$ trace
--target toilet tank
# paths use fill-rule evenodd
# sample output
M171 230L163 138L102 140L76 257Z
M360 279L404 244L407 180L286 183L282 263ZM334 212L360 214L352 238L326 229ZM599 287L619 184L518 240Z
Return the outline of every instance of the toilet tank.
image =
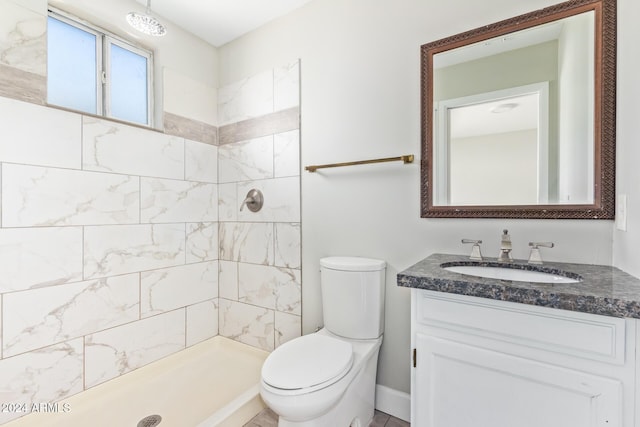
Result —
M320 259L321 271L321 286L324 322L324 327L332 333L346 338L357 339L375 339L382 335L384 327L384 307L386 262L381 260L357 257L327 257Z

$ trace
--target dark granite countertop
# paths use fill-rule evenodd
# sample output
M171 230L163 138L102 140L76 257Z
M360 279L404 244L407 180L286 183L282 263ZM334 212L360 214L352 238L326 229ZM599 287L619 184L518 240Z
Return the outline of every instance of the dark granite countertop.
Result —
M467 256L442 254L434 254L397 274L397 282L398 286L493 299L609 316L640 318L640 280L612 266L546 262L542 266L531 265L521 260L514 260L511 264L514 268L545 271L582 279L579 283L566 284L525 282L484 278L447 271L439 266L444 263L496 266L504 266L504 263L497 263L495 258L488 258L482 261L471 261Z

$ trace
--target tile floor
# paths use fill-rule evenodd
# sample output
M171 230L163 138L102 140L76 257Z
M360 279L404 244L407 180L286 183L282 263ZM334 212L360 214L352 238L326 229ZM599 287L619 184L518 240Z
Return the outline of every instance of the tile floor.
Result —
M375 411L374 418L368 427L410 427L409 423L379 411ZM265 408L250 421L243 427L277 427L277 415L268 408Z

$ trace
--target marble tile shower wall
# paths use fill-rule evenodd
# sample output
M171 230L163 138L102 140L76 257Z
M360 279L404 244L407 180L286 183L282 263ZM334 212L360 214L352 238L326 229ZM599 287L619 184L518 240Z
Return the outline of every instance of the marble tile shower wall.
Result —
M272 350L279 345L301 334L301 288L299 118L299 61L284 65L219 89L218 96L220 144L218 153L220 270L219 281L219 331L221 335L267 350ZM253 187L263 191L265 201L262 210L255 213L245 209L240 211L240 204Z
M217 147L166 134L0 97L0 284L1 319L0 402L52 402L104 382L212 336L218 334L218 230ZM0 424L20 414L0 413Z
M0 96L6 96L44 105L46 98L46 69L47 63L46 56L47 42L46 38L47 16L47 0L0 0Z

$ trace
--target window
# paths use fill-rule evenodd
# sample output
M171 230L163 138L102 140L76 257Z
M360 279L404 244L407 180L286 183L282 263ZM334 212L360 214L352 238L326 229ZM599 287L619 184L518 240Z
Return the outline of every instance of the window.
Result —
M65 15L50 11L48 19L48 54L47 91L48 103L84 112L141 124L152 126L152 53L134 46L99 29L76 21Z

